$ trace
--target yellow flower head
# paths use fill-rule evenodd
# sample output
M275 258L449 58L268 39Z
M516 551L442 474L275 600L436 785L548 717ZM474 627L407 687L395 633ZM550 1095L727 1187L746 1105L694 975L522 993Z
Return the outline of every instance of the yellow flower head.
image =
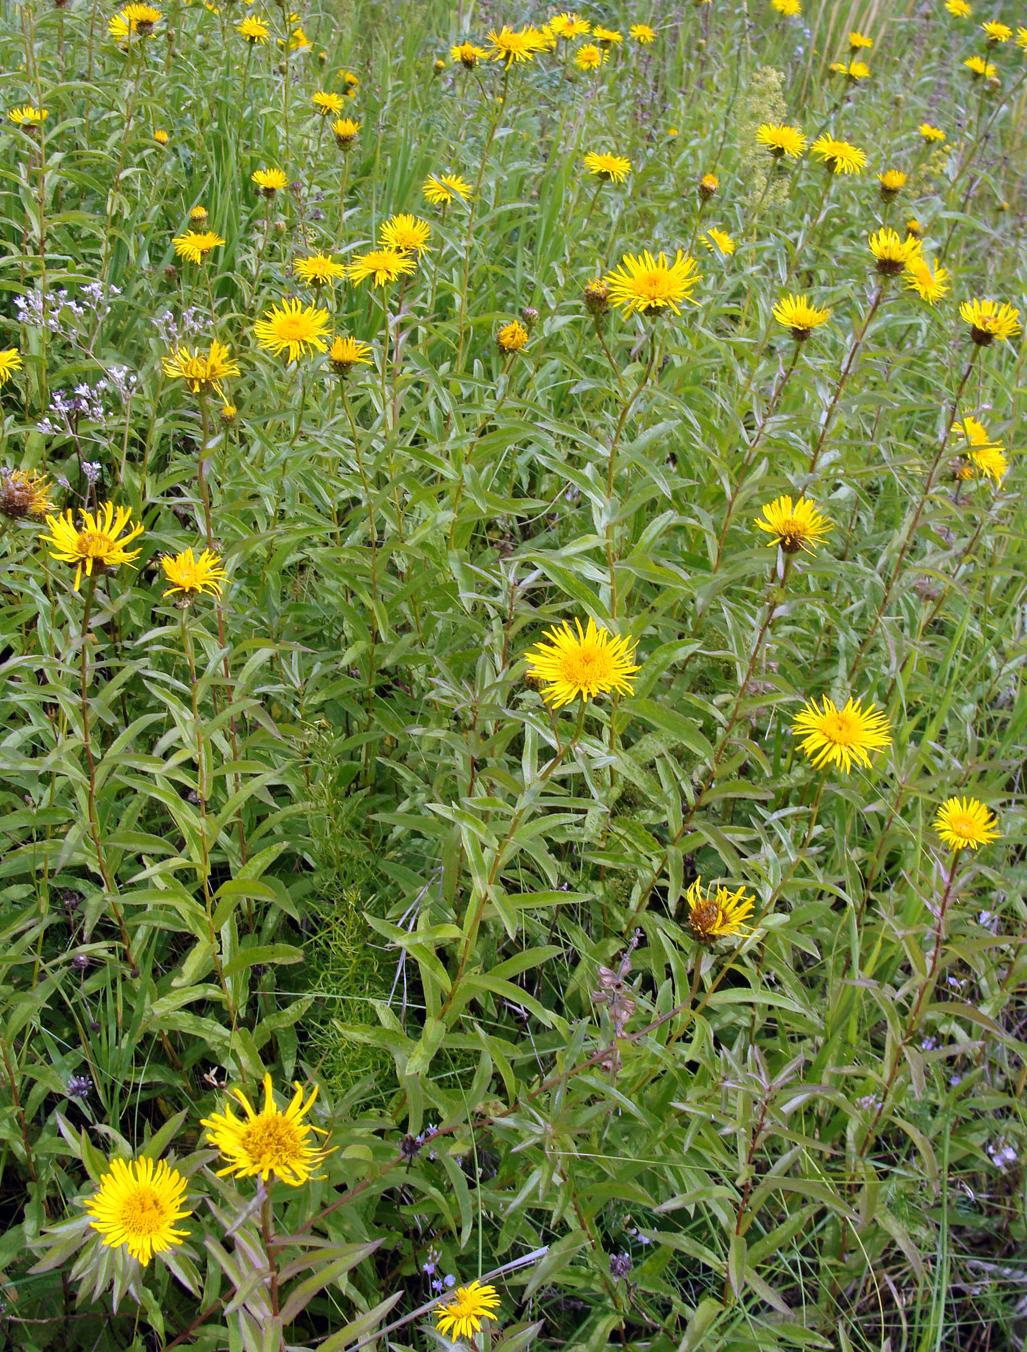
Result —
M178 347L162 359L163 372L167 378L184 380L192 393L205 395L211 390L216 391L221 399L225 398L221 383L226 377L239 375L239 366L230 356L229 348L214 339L207 353L197 350L194 354L188 347Z
M623 43L623 35L619 31L609 29L599 25L593 25L591 37L602 46L607 47Z
M473 187L458 175L444 174L440 175L429 175L422 185L422 193L428 201L434 205L446 206L456 199L467 200L473 195Z
M275 305L253 326L259 347L278 356L287 353L289 362L297 361L309 351L325 352L327 346L324 336L331 320L328 311L302 303L298 298L288 298L280 305Z
M871 72L869 67L865 62L853 59L847 63L837 62L831 64L830 69L832 73L843 75L854 83L870 78Z
M322 117L337 116L342 113L343 103L343 96L337 93L320 90L315 92L310 100L316 112Z
M772 155L779 159L784 157L799 158L806 148L807 138L799 128L791 125L762 123L758 128L756 134L757 143L769 150Z
M200 226L205 225L208 219L208 213L205 206L201 204L196 204L189 210L189 217L190 223L194 226Z
M849 143L834 138L826 134L816 138L811 147L812 153L820 158L833 173L851 175L860 173L867 165L867 156L863 150Z
M48 110L44 108L38 108L30 104L10 108L7 113L8 120L13 124L31 132L40 126L49 116Z
M1017 27L1016 45L1027 52L1027 27Z
M108 34L119 42L127 42L134 36L145 38L152 34L156 25L163 17L162 12L149 4L141 3L131 3L126 5L108 21Z
M208 593L219 598L222 592L222 583L227 576L218 554L205 548L198 557L194 557L193 550L189 548L174 556L162 556L160 562L166 579L170 585L163 593L164 598L180 592L187 601L202 593Z
M871 252L875 258L877 271L884 275L894 275L902 272L907 263L920 255L921 243L914 235L908 235L903 240L895 230L885 227L870 235L868 241Z
M110 1172L102 1175L98 1189L83 1205L91 1217L90 1224L98 1233L102 1244L112 1249L124 1246L132 1257L146 1267L154 1255L164 1252L181 1243L188 1232L175 1228L175 1223L191 1215L193 1211L185 1206L186 1179L163 1160L156 1163L147 1157L132 1161L116 1158L110 1162Z
M698 185L698 190L701 197L707 199L712 196L718 191L719 185L719 179L715 173L707 172L701 176Z
M288 185L288 178L283 170L275 168L262 168L254 171L251 176L251 180L261 191L266 196L271 197L278 191L285 189Z
M359 88L360 80L358 76L355 72L348 70L340 70L339 77L345 86L344 93L346 97L354 98Z
M691 294L701 278L695 260L678 249L671 263L662 251L655 257L648 249L639 255L624 254L621 266L605 278L611 303L623 311L626 316L669 308L676 314L680 314L680 302L691 300Z
M608 52L593 43L582 44L575 54L574 62L578 69L585 71L593 71L598 69L608 60Z
M878 175L882 194L886 197L894 196L904 187L907 181L907 176L902 170L890 169Z
M994 64L975 54L964 60L963 64L975 78L985 78L989 80L997 78L997 68Z
M466 69L472 69L481 61L489 59L489 53L484 49L477 46L468 40L460 44L452 46L450 50L451 60L460 62Z
M852 50L869 49L873 47L873 40L859 31L854 30L849 32L849 45Z
M654 42L656 35L655 31L651 26L641 23L632 25L629 29L629 36L643 46Z
M994 44L1004 44L1012 38L1012 29L1004 23L997 21L985 21L980 26L986 36L988 42Z
M835 763L848 774L854 762L867 769L871 763L870 752L889 746L891 742L888 718L872 704L863 709L861 701L850 698L840 710L828 696L824 696L819 709L815 699L808 701L793 721L792 730L795 735L802 737L801 748L816 768Z
M568 41L579 36L587 35L591 29L591 23L574 12L562 12L549 21L548 27L555 37Z
M490 31L487 39L491 47L490 58L502 62L508 67L516 63L532 61L538 52L546 50L549 45L546 35L534 26L529 25L519 30L510 29L506 24L498 31Z
M972 340L980 346L990 346L994 340L1006 341L1021 331L1018 309L1007 303L1000 303L990 299L975 299L961 303L959 315L970 327Z
M453 1293L435 1307L434 1315L439 1332L450 1339L470 1339L482 1330L482 1320L496 1321L497 1317L494 1311L501 1305L497 1290L490 1284L484 1284L476 1280L466 1287L457 1287Z
M112 570L123 564L129 564L139 556L141 549L130 550L126 547L142 534L144 528L140 523L130 527L131 509L127 507L116 507L109 500L94 513L80 509L80 528L75 527L71 508L62 515L46 515L46 524L51 534L41 536L39 540L50 548L50 558L76 566L74 590L79 591L83 571L89 579L96 573Z
M225 240L214 231L204 231L200 232L189 230L183 235L174 237L172 242L177 255L197 264L201 264L213 249L224 244Z
M345 149L354 141L361 128L360 122L348 117L341 117L332 122L332 132L339 147Z
M620 183L625 181L632 168L630 160L623 156L602 152L589 152L584 157L584 163L587 170L593 175L605 181L610 181Z
M779 545L786 554L793 554L802 551L812 554L822 538L833 529L831 522L818 511L812 502L801 496L793 503L791 496L784 495L762 507L763 518L755 518L754 525L771 537L767 543L772 546Z
M921 239L925 231L923 224L918 218L912 217L906 221L906 229L909 234Z
M729 256L735 252L736 244L733 238L726 232L716 227L711 227L704 232L701 238L704 245L711 252L715 249L723 256Z
M243 19L236 27L237 33L248 42L252 44L265 44L269 41L270 30L266 22L259 18L252 16Z
M946 138L946 133L942 130L927 122L924 122L919 125L918 130L925 142L944 142Z
M605 282L599 277L589 282L584 289L583 297L586 308L593 317L597 318L605 314L609 307L609 290Z
M164 148L168 145L170 138L168 132L163 129L156 129L153 133L153 139Z
M34 470L28 470L0 468L0 514L12 520L31 518L40 519L55 509L50 499L52 484L47 476Z
M962 18L972 16L973 10L968 0L946 0L945 8L953 17Z
M772 6L776 12L787 17L798 17L801 13L801 0L771 0Z
M968 443L967 460L962 463L960 477L972 477L976 474L994 479L996 484L1000 483L1009 468L1003 445L992 438L983 423L974 417L966 414L962 423L955 423L955 430L962 433Z
M703 890L701 877L697 877L687 890L686 899L689 908L688 923L694 937L701 943L711 943L722 938L750 933L746 922L754 908L755 898L742 887L733 892L723 886L710 887Z
M402 252L392 247L381 247L354 256L349 266L349 278L357 286L370 277L374 286L383 286L393 282L401 276L412 274L415 270L415 259L407 252Z
M224 403L220 411L219 416L222 423L226 426L231 426L236 421L238 414L238 410L235 404L229 403Z
M23 363L21 355L17 348L0 349L0 387L7 383L15 371L22 368Z
M904 285L908 289L916 292L922 300L932 305L947 294L949 290L949 273L943 266L936 265L933 270L929 262L920 253L912 254L905 263Z
M382 246L403 253L413 253L419 255L429 251L429 241L431 234L431 227L428 222L411 214L400 213L391 217L379 226L379 241Z
M788 294L777 302L772 311L774 319L784 327L790 330L792 337L799 341L804 341L809 338L813 330L827 322L833 311L829 308L820 308L811 304L805 295Z
M350 336L336 336L333 341L328 353L330 363L333 371L340 376L348 375L353 366L360 364L371 365L371 346L367 343Z
M517 352L522 350L528 341L528 331L520 321L515 319L500 328L496 336L496 341L501 351L508 354Z
M934 820L934 827L941 840L953 850L958 851L968 847L975 850L1000 838L1001 834L997 829L997 817L987 806L975 798L951 797L939 809Z
M319 288L327 284L333 286L336 280L345 277L347 273L347 265L334 261L329 255L319 251L313 255L296 259L293 266L295 275L302 281L311 286Z
M630 695L633 689L631 678L640 668L634 663L635 643L631 638L614 636L590 617L585 630L576 618L574 630L567 621L546 631L547 642L541 641L525 655L529 664L528 676L544 685L542 695L545 702L557 709L580 697L586 701L613 691Z
M258 1112L240 1089L231 1092L246 1115L238 1119L231 1104L221 1113L202 1120L200 1125L207 1128L207 1139L221 1154L227 1165L217 1175L242 1178L259 1176L264 1184L272 1176L293 1187L302 1186L310 1180L331 1151L318 1146L311 1140L313 1134L326 1135L323 1130L304 1120L318 1094L316 1086L305 1100L302 1085L294 1082L295 1094L284 1113L276 1106L270 1074L263 1078L264 1106Z

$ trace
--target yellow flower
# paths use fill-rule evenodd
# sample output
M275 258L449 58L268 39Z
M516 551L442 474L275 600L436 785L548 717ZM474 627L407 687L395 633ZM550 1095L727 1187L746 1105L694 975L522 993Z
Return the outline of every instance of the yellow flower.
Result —
M593 25L591 37L602 46L616 45L623 42L623 36L619 31L608 29L599 25Z
M352 367L357 364L371 364L371 346L367 343L350 336L336 336L333 341L328 353L330 363L334 372L339 375L348 375Z
M47 476L34 470L28 470L0 468L0 513L12 520L19 520L27 517L42 518L54 509L54 505L50 500L52 485Z
M483 1319L496 1321L497 1317L494 1312L501 1302L494 1286L476 1280L466 1287L458 1287L446 1300L435 1307L434 1315L440 1333L452 1339L470 1339L481 1331Z
M976 54L964 60L963 64L975 78L985 77L990 80L997 77L997 67Z
M955 430L962 433L969 443L968 455L967 473L959 477L971 477L975 471L994 479L998 485L1008 469L1008 462L1002 444L993 440L982 422L967 414L962 423L955 423Z
M924 232L924 227L922 223L918 218L912 217L906 221L906 229L909 234L919 238L923 236Z
M854 30L849 32L849 45L852 50L869 49L873 47L873 40L859 31Z
M91 579L94 571L103 572L134 561L141 553L140 549L130 550L126 547L144 532L141 524L134 525L123 535L131 520L131 508L116 507L109 500L94 513L84 510L79 511L81 527L75 528L71 508L62 515L46 515L46 523L51 535L40 537L41 542L50 547L50 558L76 566L74 590L79 590L83 571Z
M924 122L919 125L918 130L925 142L945 142L946 136L944 131L927 122Z
M190 209L189 214L189 220L193 225L200 226L206 224L208 217L208 213L205 207L201 204L197 204Z
M501 328L497 334L496 341L501 351L508 354L517 352L523 349L528 340L528 331L519 320L512 320Z
M278 46L288 46L288 51L293 52L309 48L311 44L301 25L297 25L291 32L287 44L281 39L278 40Z
M347 268L345 264L335 262L329 255L319 251L311 256L299 258L294 261L294 274L302 281L314 287L320 287L326 284L334 286L335 280L346 276Z
M428 175L422 186L422 193L429 202L435 205L447 205L458 197L463 200L469 199L473 192L471 185L458 175L444 174L442 175Z
M673 261L668 263L666 256L662 251L655 257L648 249L639 255L624 254L620 268L610 274L604 279L609 291L610 301L628 315L667 308L680 315L679 302L690 300L692 292L701 278L694 259L678 250Z
M587 284L583 292L583 297L586 308L593 317L598 317L605 314L609 306L609 289L601 279L597 278Z
M238 414L238 409L233 403L225 403L222 407L219 415L222 423L227 426L231 425L236 421Z
M632 25L629 29L629 36L643 46L654 42L656 35L655 31L651 26L641 23Z
M814 329L827 322L833 311L829 308L819 308L811 304L806 296L790 294L778 301L772 312L776 321L791 331L792 337L799 341L806 341Z
M1018 309L1007 303L1000 303L990 299L974 299L962 303L959 310L960 316L971 328L971 339L980 346L990 346L994 340L1005 341L1017 335L1021 329Z
M183 235L174 237L172 242L177 255L197 264L202 263L210 252L215 248L224 244L225 240L215 232L211 231L198 232L190 230Z
M341 148L346 148L353 142L362 127L360 122L347 117L335 119L331 128L337 143Z
M451 60L460 62L466 69L473 69L480 61L489 59L489 53L484 49L477 46L468 40L461 44L452 46L450 50Z
M205 548L198 557L194 557L193 550L189 548L174 556L162 556L160 562L166 579L171 585L162 593L165 598L177 592L181 593L189 600L201 593L208 593L220 598L222 591L222 583L227 576L218 554Z
M608 53L593 43L588 43L581 46L575 54L574 62L577 67L584 71L592 71L600 68L608 58Z
M710 943L722 938L750 932L746 921L754 909L755 898L742 887L733 892L723 886L703 890L701 877L697 877L687 890L686 899L689 909L688 924L695 938L702 943Z
M721 255L726 256L733 254L736 248L736 244L733 238L726 232L716 227L710 227L701 238L705 247L712 252L715 247Z
M1027 52L1027 27L1018 27L1016 39L1016 45Z
M270 1074L263 1078L264 1104L260 1112L255 1109L241 1090L233 1090L232 1094L244 1110L245 1118L236 1117L233 1105L228 1105L223 1113L201 1120L200 1125L207 1128L207 1138L227 1162L226 1167L218 1171L219 1178L228 1175L239 1178L259 1176L264 1184L272 1176L293 1187L301 1186L310 1180L331 1151L318 1146L310 1140L314 1133L325 1135L323 1130L304 1120L317 1096L316 1086L305 1101L303 1087L294 1081L295 1094L284 1113L275 1104Z
M811 147L811 152L821 158L833 174L859 174L867 164L867 156L863 150L849 143L834 138L826 134L816 138Z
M343 82L346 87L344 91L345 97L354 98L359 88L360 82L359 78L355 72L348 70L340 70L339 77Z
M714 195L717 191L719 187L719 180L716 174L709 172L702 175L699 181L698 188L701 197L706 199Z
M373 278L373 285L383 286L397 280L400 276L412 274L415 270L415 261L409 254L390 247L383 247L355 255L349 266L349 278L357 286L369 277Z
M379 241L382 246L403 253L411 252L419 255L428 251L431 228L429 223L411 214L397 214L382 223L379 228Z
M1004 23L997 21L986 21L980 25L989 43L998 44L1005 44L1012 36L1012 29Z
M8 120L13 124L29 131L33 131L43 123L49 116L48 110L44 108L37 108L30 104L10 108L7 113Z
M553 35L566 41L588 34L592 28L590 22L573 12L562 12L549 21L548 26Z
M576 618L574 630L567 621L546 631L547 642L541 641L525 655L529 664L528 676L544 685L542 695L545 702L557 709L580 697L585 701L613 691L631 695L633 688L631 677L641 668L633 662L636 643L629 638L614 636L590 617L585 630Z
M892 196L900 191L905 185L907 181L907 175L901 170L889 169L878 175L882 194L886 196Z
M254 331L259 347L279 356L286 352L290 363L307 354L308 347L311 351L325 352L327 345L323 337L330 321L329 313L325 310L303 304L298 298L287 298L281 306L275 305L255 324Z
M801 0L771 0L772 6L778 13L788 17L795 17L801 15Z
M538 52L546 50L548 44L546 36L538 29L531 25L519 30L510 29L506 24L499 31L491 30L487 39L492 49L490 54L491 59L502 62L508 67L516 63L532 61Z
M311 101L314 108L322 117L337 116L341 113L343 106L343 99L341 94L319 90L312 96Z
M225 378L239 374L239 367L230 357L229 348L214 339L206 355L198 349L194 355L187 346L176 348L162 359L163 373L170 379L183 379L192 393L206 395L212 388L223 399L225 398L221 383Z
M679 135L679 130L676 126L668 126L665 133L668 139L676 139Z
M939 808L934 821L935 830L943 842L956 852L967 847L977 850L980 845L990 844L1002 835L997 829L997 817L987 806L975 798L951 797Z
M264 195L270 197L276 192L286 188L288 184L288 178L284 171L276 168L256 169L251 176L251 181L256 184Z
M133 35L144 38L152 34L155 26L163 17L162 12L149 4L141 3L131 3L126 5L109 20L108 29L109 35L120 42L127 42Z
M584 163L587 170L595 176L604 180L620 183L625 181L632 168L630 160L622 156L603 152L589 152L584 157Z
M830 69L833 73L840 74L855 82L870 78L871 72L869 66L864 62L856 60L851 60L847 63L837 62L831 64Z
M973 12L972 7L967 0L946 0L945 8L949 13L955 17L970 17Z
M801 748L816 768L835 763L848 774L853 762L866 768L871 765L870 752L891 745L889 719L872 704L863 709L861 701L850 698L840 710L828 696L823 696L823 708L818 707L815 699L808 701L792 723L793 734L804 737Z
M181 1243L189 1232L175 1228L175 1223L191 1215L193 1211L184 1205L187 1180L164 1160L156 1163L148 1157L133 1161L116 1158L110 1162L110 1172L101 1176L99 1188L83 1205L91 1217L90 1224L98 1233L102 1244L112 1249L124 1246L132 1257L146 1267L154 1255L164 1252Z
M822 538L833 529L832 523L817 510L812 502L801 496L793 503L791 496L785 495L763 506L763 518L756 518L753 524L772 538L766 543L772 546L779 545L786 554L794 554L801 550L812 554Z
M806 148L807 139L804 133L797 127L788 125L763 123L758 128L756 134L757 143L768 149L772 155L779 159L785 156L796 158L800 157Z
M6 384L16 370L21 369L23 364L21 354L17 348L0 349L0 387Z
M902 271L909 261L919 256L922 244L914 235L908 235L904 241L893 228L883 228L869 236L868 243L876 262L877 272L886 275L895 275Z
M949 290L949 274L943 266L936 265L933 272L930 263L919 254L914 254L906 261L904 281L906 288L915 291L924 301L933 306L935 301L945 296Z
M255 17L245 17L235 28L241 37L252 44L266 44L270 36L270 30L267 24L262 19Z
M170 138L168 132L163 129L156 129L153 133L153 139L164 148L168 145Z

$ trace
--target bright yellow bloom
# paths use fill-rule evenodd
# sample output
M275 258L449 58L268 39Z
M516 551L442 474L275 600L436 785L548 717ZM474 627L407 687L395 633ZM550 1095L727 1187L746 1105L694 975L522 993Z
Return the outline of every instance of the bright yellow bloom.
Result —
M963 64L975 78L982 78L993 79L997 77L997 67L976 54L964 60Z
M163 17L161 11L146 3L131 3L126 5L108 21L108 34L119 42L126 42L133 36L144 38L152 34L155 26Z
M219 416L222 423L227 426L231 425L236 421L238 414L238 410L235 404L229 403L224 403L220 411Z
M869 49L873 47L873 40L859 31L854 30L849 32L849 45L852 50Z
M197 264L202 263L210 252L215 248L224 244L225 240L215 232L211 231L198 232L190 230L183 235L174 237L172 242L177 255Z
M983 346L991 345L994 340L1005 341L1020 333L1019 310L1010 304L997 302L990 299L976 299L961 303L959 315L971 328L971 337L976 344Z
M428 201L434 205L447 205L458 197L462 200L468 200L473 194L472 186L458 175L444 174L442 175L429 175L422 185L422 193Z
M763 518L755 518L754 525L771 537L767 543L772 546L780 546L785 553L792 554L802 551L812 554L823 537L833 529L832 523L816 509L813 503L804 497L798 498L794 503L789 495L784 495L762 507Z
M711 887L703 890L701 876L696 878L687 891L686 898L689 910L688 923L695 938L703 943L712 943L718 939L751 932L746 922L754 908L755 898L742 887L733 892L723 886Z
M200 226L206 224L208 217L208 213L205 207L201 204L197 204L189 210L189 220L193 225Z
M331 128L337 143L341 148L346 148L353 142L360 130L362 124L358 121L347 117L334 120Z
M337 116L341 113L343 106L343 96L337 93L319 90L311 97L311 102L316 112L323 117L332 116Z
M50 558L76 566L74 590L79 591L83 571L91 579L94 571L103 572L134 561L141 553L140 549L130 550L126 547L144 532L141 524L134 525L123 535L131 520L131 508L116 507L109 500L94 513L80 509L81 528L75 528L71 508L62 515L46 515L46 523L51 535L40 537L41 542L50 547Z
M374 286L383 286L397 280L400 276L412 274L415 270L415 259L408 253L392 248L385 247L370 250L362 254L355 255L349 266L349 278L355 285L359 285L368 278L372 278Z
M972 16L973 11L971 6L967 0L946 0L945 8L952 15L959 18Z
M501 351L508 354L517 352L523 349L528 340L528 332L524 325L518 320L512 320L501 328L497 333L496 340Z
M934 823L935 830L944 843L956 852L970 846L974 851L981 845L989 844L1000 838L1001 834L997 829L997 817L985 804L974 798L951 797L939 808Z
M1009 41L1012 36L1012 29L1004 23L997 21L985 21L980 26L986 36L989 43L998 44L1003 44Z
M655 31L651 26L641 23L632 25L629 29L629 36L642 45L647 45L654 42L656 35Z
M792 723L793 734L803 737L801 748L816 768L835 763L848 774L854 762L866 768L871 765L870 752L891 745L889 719L872 704L863 709L861 701L850 698L840 710L828 696L823 696L822 709L818 707L815 699L808 701Z
M360 82L359 78L355 72L348 70L340 70L339 77L343 82L346 87L344 91L345 97L354 98L359 88Z
M811 147L811 152L821 158L834 174L859 174L867 164L867 156L863 150L849 143L834 138L826 134L816 138Z
M715 248L723 256L729 256L735 252L736 244L733 238L726 232L716 227L711 227L706 230L701 238L705 247L712 252Z
M155 1254L164 1252L181 1243L189 1232L175 1228L175 1223L191 1215L193 1211L184 1205L187 1180L164 1160L156 1163L147 1157L132 1161L116 1158L110 1162L110 1172L102 1175L98 1190L83 1205L91 1217L90 1224L98 1233L102 1244L112 1249L124 1246L145 1268Z
M1002 445L991 437L983 423L974 417L966 415L962 423L955 423L955 430L962 433L969 444L965 466L967 473L958 477L970 477L977 472L993 479L998 485L1008 470L1008 462Z
M270 30L267 24L262 19L255 17L245 17L235 28L241 37L252 44L266 44L270 36Z
M229 348L214 339L206 355L198 349L194 354L186 347L178 347L162 359L163 373L170 379L180 379L186 382L192 393L204 395L214 389L223 400L225 396L221 383L226 377L239 375L239 366L230 356Z
M820 308L811 304L806 296L790 294L782 298L773 308L773 317L784 327L789 329L793 337L799 341L805 341L814 329L826 323L832 313L831 308Z
M630 160L623 156L602 152L589 152L584 157L584 163L587 170L595 176L604 180L620 183L625 181L632 168Z
M251 176L251 181L256 184L263 194L267 196L273 196L275 192L285 189L288 185L288 178L283 170L275 168L255 170Z
M591 34L594 40L602 46L609 46L619 44L623 42L623 36L619 31L608 29L599 25L594 25Z
M908 233L918 238L922 237L924 233L924 227L922 223L918 218L912 217L906 221L906 229Z
M411 214L400 213L391 217L379 226L379 241L382 246L403 253L414 253L419 255L429 250L431 227L428 222Z
M604 280L608 288L610 301L628 316L636 312L640 313L667 308L680 315L680 302L691 300L691 294L701 278L694 259L678 250L673 261L669 262L662 251L655 257L648 249L639 255L624 254L620 268L608 275Z
M871 252L875 258L877 271L885 275L894 275L900 273L911 260L919 257L922 243L914 235L909 235L903 240L895 230L885 227L870 235L868 241Z
M608 59L608 52L595 44L589 43L581 46L574 55L574 64L583 71L591 71L599 69Z
M801 15L801 0L771 0L772 6L778 13L788 17L795 17Z
M562 12L549 21L548 26L553 35L566 41L588 34L592 28L590 22L573 12Z
M918 130L923 139L927 142L944 142L946 138L945 132L929 123L924 122L919 125Z
M331 1151L318 1146L309 1139L314 1134L327 1135L325 1131L304 1120L318 1094L316 1086L305 1100L302 1086L294 1081L295 1094L284 1113L275 1104L270 1074L263 1078L264 1104L260 1111L256 1110L241 1090L230 1091L245 1113L244 1119L236 1117L233 1104L228 1105L223 1113L201 1120L200 1125L207 1128L207 1138L227 1162L226 1167L218 1171L219 1178L228 1175L238 1178L259 1176L265 1184L271 1175L292 1187L301 1186L309 1181Z
M287 43L282 39L277 40L279 46L287 46L289 52L293 52L309 48L311 44L301 25L297 25L291 32Z
M55 509L49 498L53 486L46 475L34 470L28 470L0 468L0 513L11 520L19 520L28 517L40 519Z
M891 196L899 192L905 185L907 181L907 174L901 170L891 169L878 174L882 195Z
M289 362L293 362L306 355L308 347L311 351L325 352L327 345L323 336L331 321L328 311L304 304L297 298L287 298L281 306L275 305L253 326L259 347L279 356L287 352Z
M35 130L39 126L48 118L49 114L48 110L44 108L37 108L30 104L10 108L7 113L8 120L13 124L29 131Z
M0 387L7 383L15 371L22 368L23 363L21 355L17 348L0 349Z
M156 129L153 133L153 139L164 148L168 145L170 138L168 132L163 129Z
M853 82L858 82L870 78L871 74L870 68L865 62L857 60L851 60L847 63L837 62L831 64L830 69L832 73L844 75Z
M1027 52L1027 27L1017 27L1016 45Z
M762 123L758 128L756 134L757 143L765 147L777 158L787 157L799 158L806 148L807 138L799 128L791 125Z
M531 24L520 30L511 29L507 24L498 31L490 31L487 39L492 49L490 54L491 59L502 62L508 67L516 63L532 61L538 52L546 50L549 44L545 34Z
M483 1319L496 1321L497 1317L494 1311L499 1307L500 1301L497 1291L492 1285L482 1283L476 1280L466 1287L457 1287L455 1291L435 1308L434 1314L439 1332L448 1338L469 1340L481 1331Z
M716 193L719 187L719 180L716 174L709 172L702 175L699 181L698 187L700 195L704 198L708 198Z
M576 618L574 630L567 621L546 631L547 642L541 641L525 655L529 664L528 676L544 685L542 695L545 702L557 709L580 697L585 701L613 691L630 695L633 689L631 678L640 668L634 663L635 643L631 638L614 636L604 627L598 627L590 617L585 630Z
M477 46L468 40L461 44L452 46L450 50L451 60L460 62L466 69L472 69L481 61L489 59L489 53L484 49Z
M914 254L906 261L904 281L906 288L915 291L924 301L933 306L935 301L945 296L949 290L949 273L944 267L937 265L932 269L928 261L919 254Z
M165 598L175 593L182 593L186 598L191 599L201 593L208 593L220 598L222 591L222 583L227 576L218 554L205 548L198 557L194 557L193 550L189 548L174 556L162 556L160 562L166 579L171 585L162 593Z
M299 258L294 261L294 274L302 281L314 287L320 287L327 284L334 286L335 281L347 275L347 265L334 261L329 255L319 251L311 256Z
M339 375L347 375L352 367L357 364L371 365L371 346L367 343L350 336L336 336L333 341L328 353L330 363L334 372Z

